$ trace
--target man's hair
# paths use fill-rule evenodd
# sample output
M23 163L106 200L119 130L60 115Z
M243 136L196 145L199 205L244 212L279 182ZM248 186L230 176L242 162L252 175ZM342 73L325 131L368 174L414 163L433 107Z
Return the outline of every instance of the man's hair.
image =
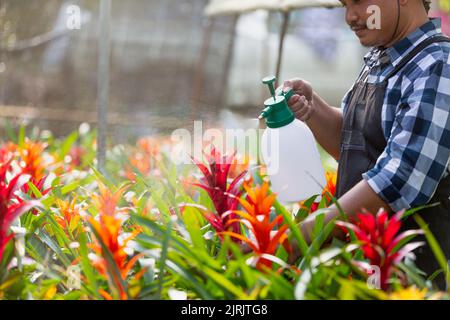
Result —
M430 9L431 5L431 0L422 0L423 2L423 4L427 12L428 13Z

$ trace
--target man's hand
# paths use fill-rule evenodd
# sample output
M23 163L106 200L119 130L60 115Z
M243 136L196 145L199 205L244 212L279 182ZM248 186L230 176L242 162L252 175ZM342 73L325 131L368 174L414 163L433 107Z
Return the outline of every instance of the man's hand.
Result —
M313 109L312 103L313 95L313 91L312 87L309 82L307 82L301 79L290 79L292 80L285 81L283 87L283 91L285 92L292 88L294 92L294 94L288 102L289 106L294 113L296 118L302 121L307 121L311 117Z
M380 208L390 211L389 205L375 193L365 180L362 180L339 199L339 203L345 213L349 217L353 217L364 208L373 214L376 214ZM299 226L301 230L303 237L309 246L311 243L311 238L315 222L316 215L312 214L305 219ZM334 204L328 208L328 212L325 213L324 226L334 219L339 217L339 210ZM294 238L291 243L292 251L288 259L289 264L293 264L300 256L300 251L297 242ZM345 234L340 228L335 227L330 236L329 241L333 238L345 239Z
M311 102L313 98L313 89L310 83L302 79L298 78L294 78L286 81L284 81L283 87L283 91L289 91L287 90L291 88L293 89L295 94L300 96L304 96L309 102Z
M310 83L299 78L295 78L284 82L283 87L284 93L292 87L294 94L287 103L294 113L297 119L304 121L313 133L316 140L325 150L337 160L340 155L340 150L342 126L342 110L339 108L332 107L325 102L313 89Z

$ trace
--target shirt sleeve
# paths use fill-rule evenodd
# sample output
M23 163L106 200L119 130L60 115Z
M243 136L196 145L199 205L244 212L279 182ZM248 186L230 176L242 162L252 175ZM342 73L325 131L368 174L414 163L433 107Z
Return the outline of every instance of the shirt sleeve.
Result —
M435 192L439 183L447 169L450 155L450 65L448 61L436 61L424 70L419 69L402 94L401 105L397 108L392 130L385 149L378 159L375 167L363 174L363 178L380 197L395 211L427 204L431 199Z

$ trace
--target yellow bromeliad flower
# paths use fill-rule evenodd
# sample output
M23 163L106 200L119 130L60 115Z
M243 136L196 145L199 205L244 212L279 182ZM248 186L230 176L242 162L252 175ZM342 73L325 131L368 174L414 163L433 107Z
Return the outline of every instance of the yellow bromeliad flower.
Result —
M389 295L389 299L394 300L426 300L427 289L425 288L421 290L414 286L413 286L394 292Z

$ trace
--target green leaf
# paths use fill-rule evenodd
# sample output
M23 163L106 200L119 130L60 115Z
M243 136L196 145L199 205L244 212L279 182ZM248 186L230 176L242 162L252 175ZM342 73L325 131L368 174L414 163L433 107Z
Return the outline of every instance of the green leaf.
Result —
M401 218L403 220L419 211L436 206L440 205L439 201L438 203L429 204L413 208L409 209L410 210L405 211Z
M4 123L8 139L8 140L13 141L18 141L18 137L16 135L14 130L11 125L9 121L5 121Z
M76 131L74 131L64 140L59 150L59 152L61 159L65 159L64 158L69 152L72 146L76 141L78 138L78 132Z
M436 239L429 229L428 225L424 221L419 214L413 216L415 220L420 227L424 232L428 243L440 266L444 273L447 285L449 291L450 293L450 274L448 270L448 265L446 257Z
M64 253L63 253L61 249L49 236L45 231L41 230L39 234L35 235L44 243L54 252L64 265L67 268L71 263Z
M289 236L290 240L292 237L297 241L299 248L300 251L303 256L306 255L306 254L308 250L308 246L298 226L292 218L292 215L280 204L278 200L277 199L274 203L274 207L278 214L282 214L292 233L293 234Z
M207 247L201 230L198 218L196 214L196 209L188 206L184 208L182 217L187 230L190 236L192 243L194 247L200 250L204 250L206 252Z
M81 232L79 236L80 252L80 261L82 269L88 281L89 287L89 293L94 295L98 299L100 299L100 296L98 292L98 286L95 275L93 265L88 257L87 236L85 232Z
M325 214L325 212L321 213L320 213L315 216L313 229L312 236L312 240L314 240L319 234L322 231L324 222Z
M27 182L27 183L32 192L33 195L38 198L42 198L43 196L39 189L30 181Z
M247 299L248 298L244 291L238 287L234 285L231 281L219 273L214 271L213 270L208 268L204 268L203 271L210 279L226 290L234 295L236 299L243 300Z
M172 228L172 222L170 219L169 222L162 244L162 248L159 266L159 282L158 287L157 296L161 299L163 285L164 283L164 276L169 246L171 236Z
M304 201L302 208L300 208L295 216L295 221L298 223L302 221L306 218L308 217L310 209L312 205L315 201L318 196L316 195L315 195Z
M24 145L26 133L25 130L26 130L25 125L22 124L19 129L18 140L18 146L22 148Z

